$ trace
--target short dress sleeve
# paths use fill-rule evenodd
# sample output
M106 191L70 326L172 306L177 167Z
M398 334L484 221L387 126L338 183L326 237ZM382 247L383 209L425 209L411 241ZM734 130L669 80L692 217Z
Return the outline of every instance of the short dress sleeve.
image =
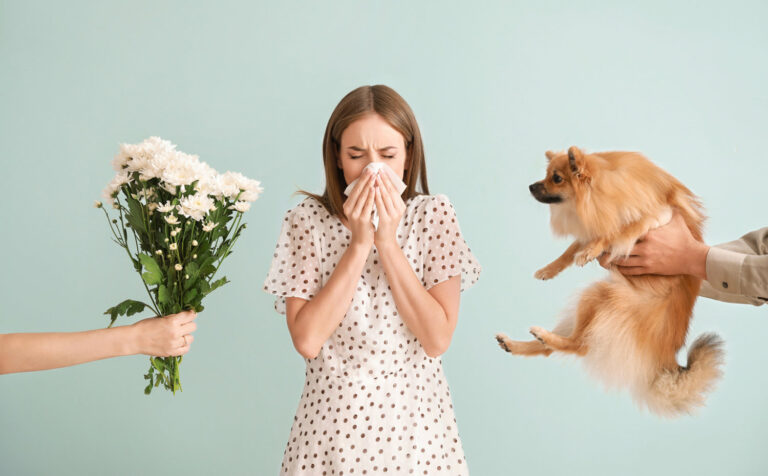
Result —
M285 213L281 230L268 274L264 282L263 289L267 292L277 296L274 306L276 311L281 314L286 314L285 297L297 297L309 300L321 289L321 271L318 232L309 215L301 204Z
M457 275L461 274L461 291L468 289L478 280L481 268L462 235L453 205L445 195L439 194L425 200L423 235L424 254L422 281L426 289Z

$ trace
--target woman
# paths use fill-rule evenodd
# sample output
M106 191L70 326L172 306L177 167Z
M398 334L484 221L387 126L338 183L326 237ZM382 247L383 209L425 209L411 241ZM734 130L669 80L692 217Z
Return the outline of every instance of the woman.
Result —
M429 474L467 474L467 467L457 429L448 386L438 357L447 350L458 319L460 292L475 283L481 270L463 238L452 206L446 195L428 195L424 152L418 125L409 106L394 90L382 85L357 88L341 100L329 119L322 147L327 190L321 195L308 194L308 198L286 213L272 263L263 289L278 296L275 306L285 317L296 350L307 359L306 382L282 463L282 474L367 474L375 472ZM405 189L401 195L387 173L371 174L368 164L381 162L403 180ZM358 180L347 198L342 191L353 181ZM374 207L378 216L377 228L372 225L371 217Z

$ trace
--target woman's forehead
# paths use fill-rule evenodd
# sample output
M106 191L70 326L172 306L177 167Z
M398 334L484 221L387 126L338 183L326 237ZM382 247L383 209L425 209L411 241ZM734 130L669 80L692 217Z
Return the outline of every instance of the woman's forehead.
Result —
M395 147L402 146L404 139L402 135L385 120L381 116L374 114L370 114L353 122L342 132L341 141L343 146L371 147L378 149L386 147Z

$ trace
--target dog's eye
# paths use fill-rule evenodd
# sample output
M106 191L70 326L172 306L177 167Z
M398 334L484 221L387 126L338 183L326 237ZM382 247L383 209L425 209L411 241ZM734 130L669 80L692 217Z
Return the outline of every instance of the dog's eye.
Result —
M552 178L553 182L557 184L561 183L563 179L556 173L554 173Z

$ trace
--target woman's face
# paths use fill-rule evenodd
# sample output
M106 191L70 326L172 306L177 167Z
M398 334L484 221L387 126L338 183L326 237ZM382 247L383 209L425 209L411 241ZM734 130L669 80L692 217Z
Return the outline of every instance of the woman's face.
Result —
M371 113L351 123L342 133L339 155L337 166L342 169L346 183L350 183L359 177L364 167L373 162L382 162L389 166L402 180L407 163L404 137L377 113Z

